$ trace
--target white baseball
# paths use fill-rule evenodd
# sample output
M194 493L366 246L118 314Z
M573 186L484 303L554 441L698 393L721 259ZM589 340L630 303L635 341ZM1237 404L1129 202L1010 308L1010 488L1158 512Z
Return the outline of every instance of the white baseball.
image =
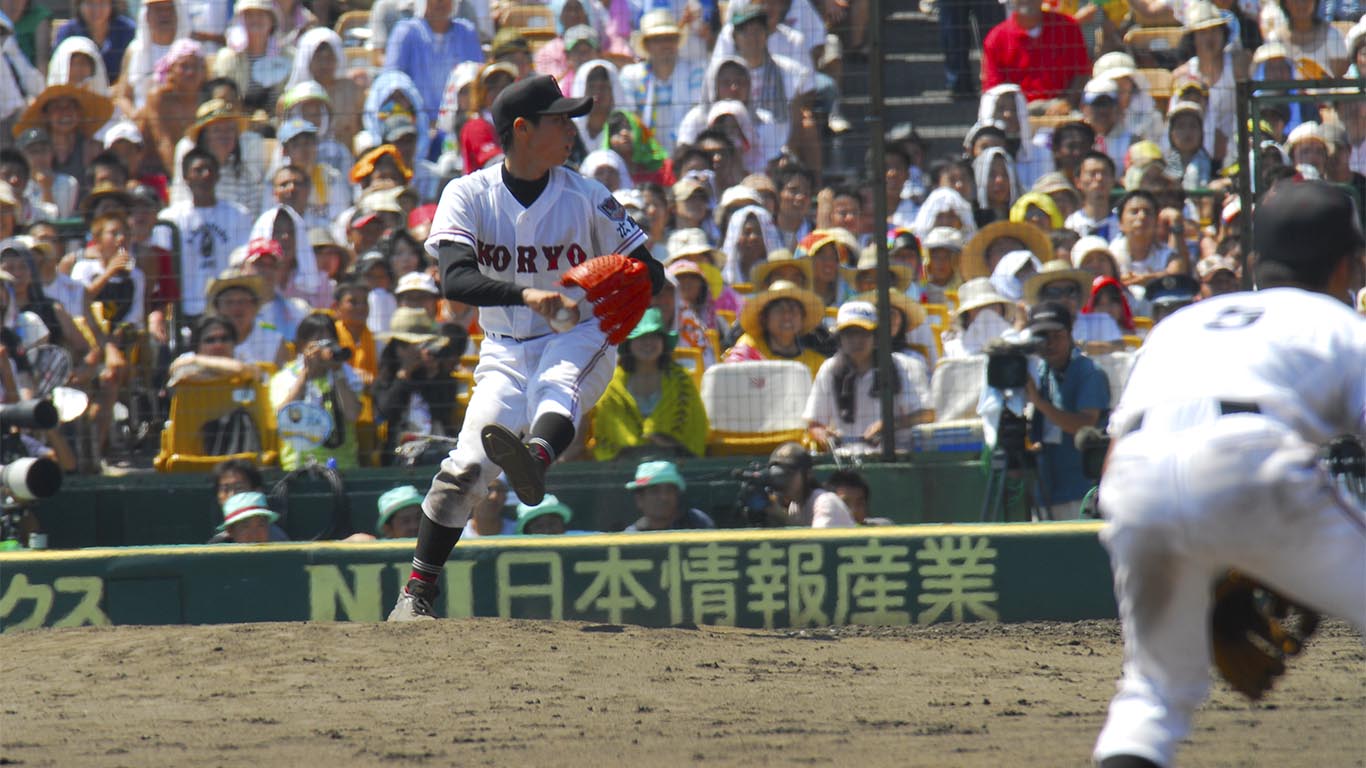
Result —
M556 311L549 323L553 330L562 333L570 330L577 325L579 318L578 312L574 309L567 307L562 307Z

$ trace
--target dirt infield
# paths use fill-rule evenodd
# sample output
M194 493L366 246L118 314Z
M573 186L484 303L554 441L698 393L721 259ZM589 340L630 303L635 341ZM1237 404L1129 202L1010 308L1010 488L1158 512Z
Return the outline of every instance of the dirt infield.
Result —
M32 766L253 766L452 765L585 766L740 765L1084 766L1119 669L1121 646L1115 622L1006 625L944 625L920 629L851 628L797 631L666 629L480 619L415 625L291 624L50 630L0 636L0 764ZM1366 658L1359 635L1331 623L1267 703L1254 708L1218 685L1182 755L1182 766L1363 766L1366 757Z

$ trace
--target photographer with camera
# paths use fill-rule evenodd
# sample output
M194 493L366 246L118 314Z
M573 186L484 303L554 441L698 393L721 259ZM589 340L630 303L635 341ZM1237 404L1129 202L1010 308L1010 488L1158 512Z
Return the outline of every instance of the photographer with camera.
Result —
M772 526L792 526L818 528L853 527L857 525L849 509L837 494L825 489L814 478L812 457L802 445L796 442L788 442L777 447L770 455L766 469L771 502L766 523Z
M1086 427L1103 427L1102 416L1109 408L1109 386L1106 374L1080 351L1072 336L1073 317L1065 306L1055 301L1043 301L1033 307L1029 315L1028 331L1039 342L1038 355L1041 361L1024 384L1025 396L1035 409L1029 432L1031 442L1037 445L1039 483L1043 497L1039 505L1046 520L1079 519L1082 500L1093 483L1083 472L1081 454L1074 444L1074 434Z
M379 335L386 343L380 356L374 390L376 414L389 424L385 456L390 458L406 433L426 435L454 435L458 431L453 421L459 382L450 375L460 353L448 337L441 335L435 322L422 308L404 307L397 309L391 319L390 332Z
M361 411L359 396L362 389L360 378L348 363L351 351L339 345L333 318L326 313L314 312L301 320L295 341L298 356L271 377L269 388L272 408L278 412L285 411L288 415L279 419L281 431L281 469L293 471L311 457L322 463L334 458L338 470L358 467L358 452L355 425ZM321 440L309 441L297 431L285 436L285 431L301 425L326 413L327 428Z

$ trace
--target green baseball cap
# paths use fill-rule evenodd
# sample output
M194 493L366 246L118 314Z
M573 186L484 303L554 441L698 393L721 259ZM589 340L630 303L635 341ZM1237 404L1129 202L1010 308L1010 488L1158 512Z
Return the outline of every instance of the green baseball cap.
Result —
M652 307L645 311L637 325L627 337L628 341L644 336L655 333L661 334L664 338L665 346L665 355L671 355L677 343L678 333L667 328L664 323L662 314L658 308Z
M524 504L517 504L517 530L519 534L525 533L526 526L533 520L544 515L551 514L559 515L567 526L572 516L572 511L552 494L546 494L540 504L533 506L528 506Z
M230 525L235 524L251 517L262 516L268 517L268 523L274 523L279 519L279 515L269 509L267 497L262 492L250 491L236 494L230 497L223 505L224 522L217 528L217 532L222 532Z
M410 484L391 489L380 496L377 503L379 515L376 525L376 532L381 534L384 525L389 521L396 512L407 507L416 505L420 507L424 498L423 494Z
M674 484L680 492L686 489L686 483L673 462L661 460L644 462L638 466L633 481L626 483L624 487L628 490L639 490L661 484Z

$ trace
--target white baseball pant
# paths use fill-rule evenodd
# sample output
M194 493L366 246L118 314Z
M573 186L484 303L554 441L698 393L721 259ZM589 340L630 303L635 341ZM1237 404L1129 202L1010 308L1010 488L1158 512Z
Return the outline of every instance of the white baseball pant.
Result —
M1110 554L1125 646L1123 675L1094 751L1096 761L1118 754L1140 756L1163 766L1172 765L1177 744L1189 733L1192 714L1205 698L1210 684L1212 585L1230 567L1263 581L1293 600L1366 629L1366 518L1356 502L1342 496L1326 470L1317 462L1317 450L1287 427L1257 414L1233 414L1187 430L1141 429L1120 439L1110 456L1100 490L1100 509L1109 522L1100 537Z
M497 423L515 432L525 432L544 413L562 414L578 426L584 413L596 403L610 382L616 362L616 348L609 344L594 319L563 333L553 333L524 342L488 334L483 341L474 375L474 388L454 450L443 461L422 506L425 514L436 523L448 527L464 527L473 501L482 497L490 481L501 471L484 453L480 433L484 426Z

